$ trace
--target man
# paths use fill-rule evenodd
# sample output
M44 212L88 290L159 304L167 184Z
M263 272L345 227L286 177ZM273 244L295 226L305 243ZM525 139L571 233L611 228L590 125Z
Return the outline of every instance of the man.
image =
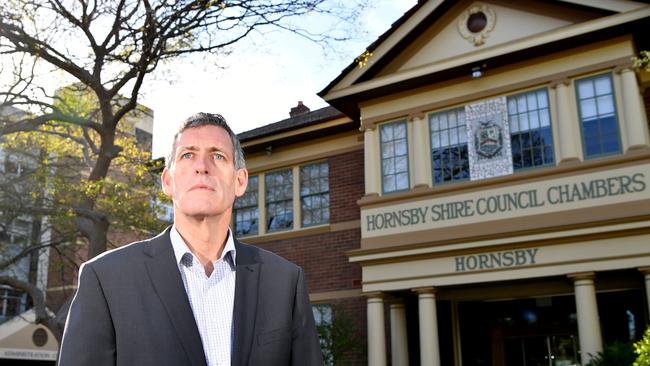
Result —
M156 237L108 252L84 264L80 272L78 289L70 309L62 342L59 360L60 366L147 365L228 365L239 366L322 365L322 358L302 269L271 253L236 241L229 227L235 198L244 194L248 179L242 151L236 136L221 116L201 113L188 119L177 133L162 176L163 191L174 200L174 225Z

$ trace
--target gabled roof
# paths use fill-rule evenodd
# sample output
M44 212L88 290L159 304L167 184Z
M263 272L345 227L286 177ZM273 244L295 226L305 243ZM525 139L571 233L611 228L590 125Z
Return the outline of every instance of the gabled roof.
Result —
M288 118L280 121L263 126L237 134L242 143L255 139L286 131L308 126L336 118L344 117L343 113L342 113L333 107L328 106L323 108L293 117Z
M271 147L296 143L348 131L358 130L358 124L347 117L341 112L333 107L329 106L320 109L289 118L238 134L241 143L244 150L247 155L267 149Z
M544 54L626 34L635 34L638 42L649 42L645 34L648 28L650 13L650 5L644 2L630 1L585 0L508 2L500 0L468 1L431 0L419 2L399 19L367 49L372 53L364 67L358 67L356 61L352 63L318 95L353 119L359 119L358 102L433 83L469 75L472 68L479 64L487 63L493 68ZM420 56L419 62L409 62L408 58L418 54L413 49L416 42L422 43L422 38L437 36L456 27L461 13L476 4L519 10L526 8L536 8L537 13L529 12L534 17L550 19L555 16L557 21L545 28L530 30L527 24L515 29L508 29L510 39L506 42L485 44L455 55L443 47L439 55L430 49L428 55L434 55L429 61ZM503 32L505 21L497 16L496 30Z

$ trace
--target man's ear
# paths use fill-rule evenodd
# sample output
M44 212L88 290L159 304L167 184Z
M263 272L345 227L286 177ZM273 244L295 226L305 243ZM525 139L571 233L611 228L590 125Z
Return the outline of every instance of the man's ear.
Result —
M241 197L245 192L247 187L248 181L248 172L246 168L243 168L236 171L236 184L235 191L236 197Z
M163 171L161 176L161 180L163 191L167 196L172 197L173 193L173 185L172 178L170 172L166 166Z

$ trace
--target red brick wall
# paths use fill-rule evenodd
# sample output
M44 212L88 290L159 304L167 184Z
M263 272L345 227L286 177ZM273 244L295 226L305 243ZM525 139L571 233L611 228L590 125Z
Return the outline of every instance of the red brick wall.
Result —
M364 194L364 160L363 149L335 156L328 159L329 164L330 204L331 223L335 223L360 219L360 211L357 202Z
M361 287L361 270L359 265L348 261L347 251L360 248L360 228L304 236L287 239L256 243L260 247L271 251L301 266L304 270L310 293L316 293L357 289ZM364 194L364 164L363 149L329 157L330 213L330 223L338 223L360 219L360 212L357 202ZM331 300L326 303L331 304L335 317L338 312L343 312L354 326L356 343L355 348L348 353L345 362L337 363L337 366L359 366L367 364L366 327L366 298L361 296Z
M349 250L359 248L360 236L359 229L348 230L266 242L267 243L256 243L256 245L279 255L300 266L304 269L309 289L311 293L345 290L360 288L361 270L358 264L349 263L345 252Z

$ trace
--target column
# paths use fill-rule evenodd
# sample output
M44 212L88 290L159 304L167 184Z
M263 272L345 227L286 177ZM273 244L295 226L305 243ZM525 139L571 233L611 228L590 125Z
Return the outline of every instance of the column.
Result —
M574 283L579 339L582 365L586 365L589 361L603 349L599 316L597 306L596 295L594 283L595 274L591 272L572 274L567 276L572 279Z
M650 267L642 267L644 268L639 268L639 272L640 271L644 274L645 280L645 288L647 304L649 310L650 312Z
M384 309L383 294L379 293L368 294L367 313L368 343L368 365L386 366L386 353L384 315Z
M440 357L438 336L437 319L435 296L436 290L432 287L413 289L418 295L420 339L420 361L422 366L440 366Z
M391 343L392 366L409 366L408 349L407 330L405 308L403 300L399 299L394 299L390 304Z
M574 113L570 103L575 99L571 97L569 87L571 84L569 79L553 82L550 86L555 89L555 100L557 108L557 117L556 124L558 127L558 131L557 135L559 139L560 157L556 160L560 163L579 160L579 148L581 144L580 134L578 132L579 122L574 117Z
M365 195L379 195L379 187L378 183L380 179L379 166L379 154L377 130L375 126L367 127L364 132L364 161Z
M647 147L650 145L649 141L647 124L637 82L636 74L632 67L624 67L616 71L620 72L622 91L621 89L622 98L624 123L628 145L628 150Z
M430 183L431 173L431 164L430 159L431 155L429 151L429 131L424 113L419 113L409 116L409 119L412 123L412 130L413 142L412 153L409 157L412 159L413 175L413 187L428 187L432 184Z

